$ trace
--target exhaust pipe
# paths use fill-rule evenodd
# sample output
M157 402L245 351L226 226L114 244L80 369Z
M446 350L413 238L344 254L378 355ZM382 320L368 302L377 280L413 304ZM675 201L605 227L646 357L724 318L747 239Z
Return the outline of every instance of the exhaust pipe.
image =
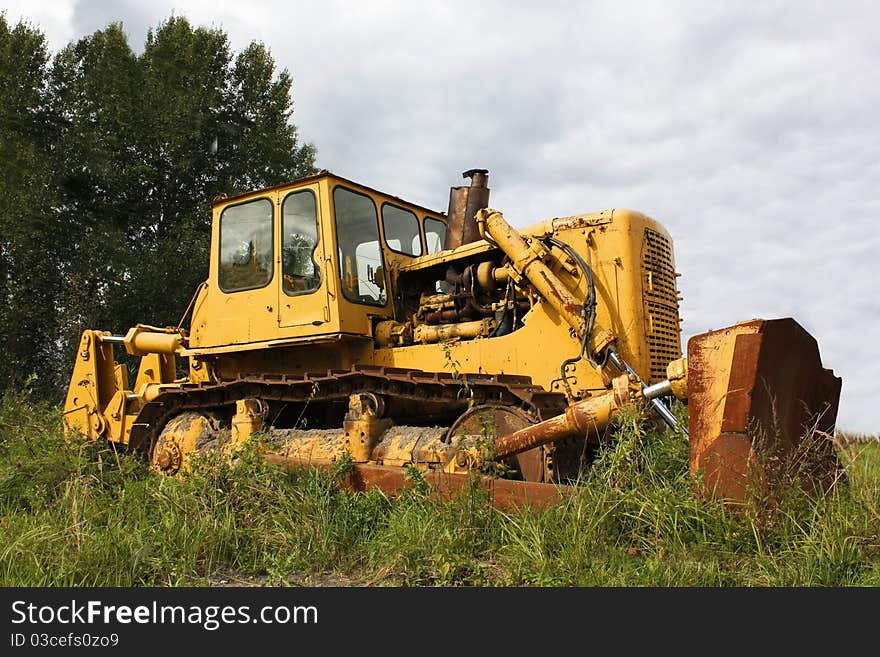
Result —
M481 236L474 218L476 213L480 210L488 207L489 194L487 169L471 169L462 174L463 178L471 178L471 186L454 187L450 189L449 207L447 212L448 222L444 246L444 250L453 249L466 244L480 240Z

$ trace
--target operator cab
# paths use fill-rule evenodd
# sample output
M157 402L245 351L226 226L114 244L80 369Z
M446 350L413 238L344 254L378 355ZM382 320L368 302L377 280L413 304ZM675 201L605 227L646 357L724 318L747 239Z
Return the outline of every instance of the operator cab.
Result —
M217 198L214 203L209 278L194 302L189 348L208 353L233 345L251 344L255 348L280 346L322 338L370 338L374 320L393 317L393 299L388 299L392 272L422 256L442 250L445 241L446 219L444 215L324 171L290 183L235 196Z

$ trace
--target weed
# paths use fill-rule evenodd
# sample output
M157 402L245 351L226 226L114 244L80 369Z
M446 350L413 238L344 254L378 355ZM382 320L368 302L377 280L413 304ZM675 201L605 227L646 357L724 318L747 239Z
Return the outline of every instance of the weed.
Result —
M461 363L452 355L452 346L456 342L452 340L448 340L440 343L446 365L455 380L459 382L461 388L458 393L459 398L465 397L468 401L468 410L473 406L473 395L467 375L461 373Z
M260 459L258 441L243 447L232 462L213 452L195 460L188 477L150 476L143 461L104 442L66 442L61 434L58 409L7 394L0 405L0 586L93 586L204 585L228 572L237 579L283 585L304 570L357 584L615 586L877 586L880 579L880 443L843 441L838 445L844 477L825 495L801 494L796 486L777 496L773 517L764 518L696 497L688 467L687 446L678 434L646 428L639 420L639 409L624 410L590 471L583 474L577 490L553 508L498 511L476 477L445 503L435 498L420 469L407 469L410 485L394 499L376 489L354 495L339 484L351 464L340 461L334 473L303 469L289 473Z
M349 474L354 471L354 463L350 452L344 451L334 464L331 473L331 477L337 481L344 481Z

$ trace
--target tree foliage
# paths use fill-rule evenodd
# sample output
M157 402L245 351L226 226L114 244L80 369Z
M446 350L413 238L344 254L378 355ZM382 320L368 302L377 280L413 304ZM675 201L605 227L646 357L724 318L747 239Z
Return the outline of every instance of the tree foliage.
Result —
M0 180L0 295L0 347L4 352L0 362L0 382L19 382L42 361L51 357L59 326L53 308L63 288L57 270L46 271L43 256L47 233L54 220L51 205L54 198L50 157L53 140L53 123L47 98L47 69L49 58L44 36L23 22L10 29L4 16L0 16L0 159L4 172Z
M134 54L121 24L115 23L71 44L50 58L43 34L25 23L11 27L0 14L0 153L4 175L0 185L0 335L7 357L0 367L0 390L36 374L35 390L48 396L65 388L77 338L84 327L122 332L137 322L176 325L195 289L207 276L211 199L222 193L230 194L294 179L314 170L315 148L300 142L292 118L292 80L286 69L279 72L266 46L255 42L234 54L224 31L193 26L183 17L171 17L149 32L142 55Z

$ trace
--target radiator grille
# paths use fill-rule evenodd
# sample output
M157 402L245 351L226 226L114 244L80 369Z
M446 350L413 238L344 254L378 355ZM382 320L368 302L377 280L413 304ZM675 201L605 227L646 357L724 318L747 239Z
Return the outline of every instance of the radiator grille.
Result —
M651 381L656 382L666 378L666 367L670 361L681 358L681 344L678 305L678 293L676 287L671 244L665 236L651 229L646 229L643 250L643 287L646 307L647 333L651 364Z

